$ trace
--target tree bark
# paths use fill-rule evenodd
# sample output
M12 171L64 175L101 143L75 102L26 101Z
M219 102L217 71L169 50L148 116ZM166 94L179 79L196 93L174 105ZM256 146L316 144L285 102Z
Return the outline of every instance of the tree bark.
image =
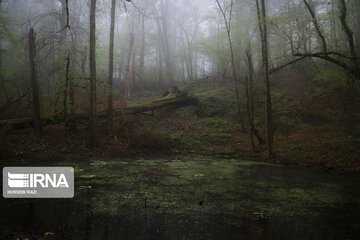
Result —
M169 36L168 31L168 22L169 24L168 15L168 5L169 1L165 0L160 0L161 21L163 30L162 33L163 43L161 47L163 47L164 51L165 58L166 72L165 77L168 82L172 83L173 81L173 67L171 61L170 52L170 48L168 36Z
M356 56L356 52L354 40L353 36L353 32L349 27L346 20L347 16L347 10L345 2L345 0L339 0L340 20L342 27L347 37L348 42L349 46L349 52L351 57L355 58ZM355 61L354 59L353 61Z
M255 127L254 120L254 91L253 87L254 77L254 70L251 52L250 51L250 46L246 52L248 67L248 81L247 79L246 84L247 106L248 115L250 130L250 138L253 150L255 153L255 147L253 137L254 134L257 139L259 144L264 144L266 143L262 137L260 135L258 131Z
M139 79L140 85L143 80L144 71L144 67L145 49L145 17L146 16L142 15L141 20L141 27L142 31L141 38L141 44L140 61L140 75Z
M250 81L251 75L249 72L249 76L246 77L245 84L247 103L247 110L248 120L250 128L249 135L252 148L253 152L256 152L256 150L253 136L254 124L253 119L252 102L250 98L251 98L251 89L250 85L251 79Z
M266 138L268 158L273 160L274 156L273 147L274 142L273 135L272 110L271 95L269 75L268 56L268 45L267 32L266 15L266 11L265 0L261 0L261 10L260 8L258 0L255 0L257 9L258 21L260 33L262 49L263 80L265 85L265 90L266 94L265 99L265 104L266 126Z
M95 13L96 9L96 0L91 0L90 15L90 71L90 119L89 117L90 123L90 146L92 149L96 148L97 144L97 121L96 96L96 58L95 60L96 54L95 55L96 47L96 39L95 35L96 25Z
M316 31L321 41L322 45L322 50L325 52L327 52L327 46L325 38L320 29L320 27L317 20L315 10L311 8L311 7L307 0L303 0L304 3L310 14L312 18L312 21L314 25Z
M230 50L231 58L232 72L234 80L235 91L237 102L238 116L240 121L241 129L242 127L242 132L245 132L245 129L243 120L241 112L239 92L238 80L236 71L234 55L231 37L231 22L233 6L233 0L231 0L230 11L230 16L228 21L225 13L218 0L216 0L216 1L224 19L227 32L227 34Z
M33 28L31 28L29 34L29 54L31 73L31 82L32 94L33 108L33 112L34 124L37 135L41 135L42 133L41 117L40 102L39 88L38 81L37 62L36 45L36 39L35 32Z
M135 47L134 42L134 33L131 32L130 35L130 50L128 58L128 64L126 74L126 88L125 95L126 97L130 97L131 93L131 85L133 69L133 64Z
M70 74L70 64L71 62L70 55L68 52L67 61L67 74L68 82L69 98L70 110L69 108L68 126L68 130L72 133L76 133L77 131L76 123L75 118L75 105L74 86L74 81L73 77L69 76Z
M159 71L159 83L161 86L164 82L163 66L162 53L162 47L163 43L162 32L159 18L156 18L157 28L159 42L158 40L158 46L157 56Z
M70 59L69 52L67 55L66 61L67 61L66 65L65 80L64 92L63 105L64 109L65 127L65 135L66 135L68 128L69 125L67 111L67 94L69 79L69 75Z
M116 0L112 0L111 9L111 21L110 30L109 51L109 63L108 84L109 88L108 105L108 110L107 108L108 114L108 132L110 135L113 134L113 77L114 53L114 40L115 22L115 18Z

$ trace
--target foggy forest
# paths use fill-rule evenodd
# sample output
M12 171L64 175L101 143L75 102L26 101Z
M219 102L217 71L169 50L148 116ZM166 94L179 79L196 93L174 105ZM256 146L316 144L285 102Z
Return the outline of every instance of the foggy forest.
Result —
M2 169L3 196L0 201L0 239L303 239L359 239L360 230L360 0L45 0L0 0L0 161ZM12 177L21 176L5 170L8 166L23 174L33 174L15 167L47 167L70 167L73 175L72 196L40 195L47 191L36 186L36 181L11 190Z

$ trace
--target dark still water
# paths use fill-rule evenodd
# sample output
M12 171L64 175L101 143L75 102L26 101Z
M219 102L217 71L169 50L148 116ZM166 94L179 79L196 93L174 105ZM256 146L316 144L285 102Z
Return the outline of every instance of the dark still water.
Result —
M173 157L164 159L154 158L122 159L92 159L63 162L57 164L75 167L75 197L71 199L0 199L0 239L120 239L300 239L360 239L360 176L342 176L314 170L280 166L239 159L227 159L203 157Z

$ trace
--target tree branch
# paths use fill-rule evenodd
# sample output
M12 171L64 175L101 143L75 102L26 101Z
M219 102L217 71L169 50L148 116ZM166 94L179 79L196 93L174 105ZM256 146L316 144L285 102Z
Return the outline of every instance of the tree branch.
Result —
M301 56L301 57L289 62L282 65L273 69L271 69L269 70L269 74L271 74L284 68L290 65L300 61L308 57L309 56Z
M339 16L341 23L343 29L348 39L350 53L351 57L355 58L356 56L355 43L354 45L353 33L349 27L346 21L347 14L346 3L345 5L345 0L340 0L339 3L340 16Z
M307 0L303 0L303 1L306 6L312 18L312 21L315 27L317 33L322 43L322 50L325 52L327 52L327 46L325 38L320 29L320 27L317 20L315 10L312 9Z

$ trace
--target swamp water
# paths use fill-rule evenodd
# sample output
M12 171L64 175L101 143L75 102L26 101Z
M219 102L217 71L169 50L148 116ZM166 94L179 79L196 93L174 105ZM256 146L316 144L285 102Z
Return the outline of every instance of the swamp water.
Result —
M168 157L170 158L97 159L77 160L58 163L63 166L73 166L75 170L75 197L71 199L0 199L0 239L92 239L96 240L131 239L299 239L360 239L360 176L345 176L322 172L318 170L296 168L238 159L203 157Z

